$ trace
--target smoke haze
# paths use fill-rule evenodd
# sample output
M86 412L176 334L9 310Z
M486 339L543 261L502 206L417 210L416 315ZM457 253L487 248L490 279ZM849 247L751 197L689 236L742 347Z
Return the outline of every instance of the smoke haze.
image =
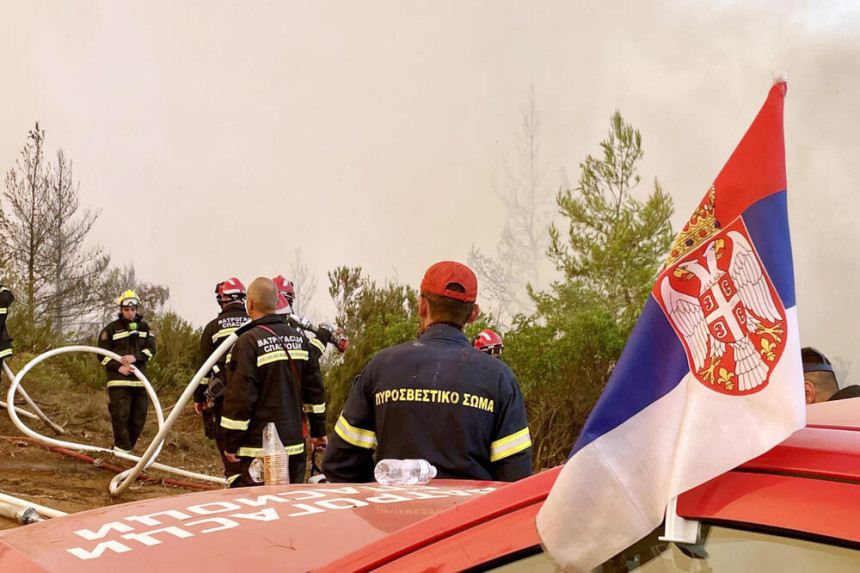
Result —
M506 213L492 193L504 156L514 154L522 104L532 83L541 120L541 162L551 194L561 185L561 168L576 182L580 160L598 152L614 109L641 131L646 155L641 171L644 192L656 176L676 203L675 229L697 205L763 102L775 71L787 71L786 132L789 197L802 342L839 359L842 383L852 378L860 301L851 288L858 280L854 249L860 242L858 195L850 191L860 155L857 90L860 79L860 6L850 1L766 2L584 2L443 1L423 4L392 2L69 2L0 0L0 169L11 169L36 119L47 131L47 155L62 147L73 162L83 205L103 211L91 236L111 252L114 264L133 263L142 279L169 285L175 311L200 326L217 312L211 293L217 280L287 274L296 247L321 280L314 303L322 315L331 315L325 272L341 264L361 266L375 279L394 278L417 286L427 265L446 258L464 260L472 244L493 253Z

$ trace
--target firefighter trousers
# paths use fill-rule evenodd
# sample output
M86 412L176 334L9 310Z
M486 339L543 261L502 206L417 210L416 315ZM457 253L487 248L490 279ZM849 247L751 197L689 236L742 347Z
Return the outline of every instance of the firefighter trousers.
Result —
M129 387L116 386L108 388L109 403L108 407L111 419L114 437L114 446L119 449L130 452L134 447L143 429L146 419L149 400L145 389Z

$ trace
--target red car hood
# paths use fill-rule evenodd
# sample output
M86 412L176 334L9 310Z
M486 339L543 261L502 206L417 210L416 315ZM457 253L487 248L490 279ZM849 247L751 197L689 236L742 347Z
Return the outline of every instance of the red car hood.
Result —
M116 505L75 514L0 532L0 573L73 572L133 572L200 571L211 573L242 571L309 571L418 521L505 485L491 482L435 480L426 486L385 487L374 484L349 485L337 484L275 486L203 492Z

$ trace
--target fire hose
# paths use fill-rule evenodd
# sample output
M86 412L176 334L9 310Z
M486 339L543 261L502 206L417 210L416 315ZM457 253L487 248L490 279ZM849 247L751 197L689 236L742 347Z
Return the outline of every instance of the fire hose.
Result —
M95 466L112 472L116 474L120 473L128 469L82 453L56 446L52 446L44 444L37 440L27 437L18 437L0 436L0 439L13 442L20 442L36 444L48 450L63 454L88 463ZM221 488L217 486L202 484L169 478L158 478L141 473L137 479L144 482L205 490L216 490Z
M23 525L40 521L44 521L47 518L58 517L66 515L66 513L9 495L0 493L0 514L16 521Z
M237 336L228 337L229 344L222 343L198 371L173 409L166 424L156 393L146 378L137 368L133 372L142 383L155 409L159 431L142 457L100 447L57 440L37 433L22 423L14 407L7 407L11 420L23 433L41 443L74 450L96 452L109 452L121 458L139 462L131 469L122 471L111 482L109 488L112 495L118 495L124 491L145 468L150 467L184 476L225 485L225 479L179 469L152 461L160 451L167 432L178 417L203 375L232 345ZM62 353L78 351L91 352L120 361L120 356L113 352L99 347L81 346L69 346L51 350L33 359L24 366L11 382L7 395L8 405L12 405L21 380L35 365L51 356Z
M35 414L17 407L13 405L14 409L21 414L32 419L40 419L58 434L65 434L65 429L56 424L48 418L24 390L22 386L19 389L20 394L35 413ZM10 381L15 379L16 377L4 360L3 369ZM0 407L8 407L5 402L0 401Z
M327 343L335 347L340 353L344 353L348 346L349 341L341 328L326 323L322 323L316 326L306 318L296 314L289 314L289 320L291 325L313 333L324 345Z

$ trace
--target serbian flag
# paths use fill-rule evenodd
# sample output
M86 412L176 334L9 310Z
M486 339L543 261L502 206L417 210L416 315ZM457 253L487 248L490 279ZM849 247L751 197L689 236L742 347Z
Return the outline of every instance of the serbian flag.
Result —
M650 533L662 522L667 504L674 497L769 450L805 424L805 404L787 212L783 120L785 80L776 81L755 120L674 243L671 252L608 383L537 518L538 533L555 562L569 570L588 571Z

